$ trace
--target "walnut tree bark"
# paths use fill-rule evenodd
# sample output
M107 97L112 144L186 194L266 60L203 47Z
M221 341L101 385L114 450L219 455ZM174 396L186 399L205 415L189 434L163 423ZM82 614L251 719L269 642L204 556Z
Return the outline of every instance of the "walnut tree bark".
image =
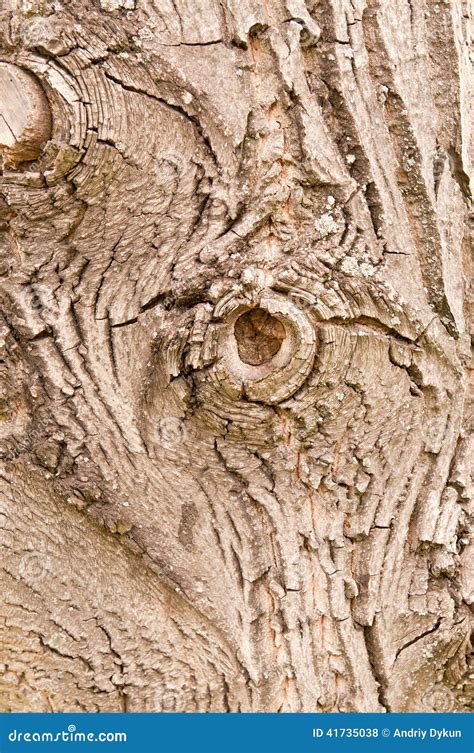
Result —
M472 702L469 666L473 569L469 508L468 287L469 127L469 3L465 0L110 0L2 0L0 12L0 142L2 166L0 204L2 308L0 528L2 549L1 711L466 711Z

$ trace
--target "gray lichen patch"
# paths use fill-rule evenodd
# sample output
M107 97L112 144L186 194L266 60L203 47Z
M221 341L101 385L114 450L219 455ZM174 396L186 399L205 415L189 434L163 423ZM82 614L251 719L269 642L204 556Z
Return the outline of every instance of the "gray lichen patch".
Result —
M315 226L322 238L332 235L338 232L340 228L338 224L333 217L328 211L315 221Z
M100 4L103 9L109 11L113 11L122 9L127 10L135 10L135 0L100 0Z

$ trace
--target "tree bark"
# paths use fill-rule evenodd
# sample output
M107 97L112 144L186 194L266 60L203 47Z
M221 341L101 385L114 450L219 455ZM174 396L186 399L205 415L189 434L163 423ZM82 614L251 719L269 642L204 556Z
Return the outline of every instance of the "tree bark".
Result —
M469 10L467 0L67 0L3 0L0 12L1 153L0 248L2 303L0 532L2 549L1 711L466 711L472 704L473 688L469 665L473 571L469 485L469 127Z

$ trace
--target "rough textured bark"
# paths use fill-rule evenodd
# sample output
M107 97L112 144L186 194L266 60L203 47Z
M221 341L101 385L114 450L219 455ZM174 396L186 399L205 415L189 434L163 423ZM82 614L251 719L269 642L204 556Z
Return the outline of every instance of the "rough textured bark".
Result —
M0 15L1 152L2 395L0 404L2 584L1 709L20 711L366 711L467 710L473 698L469 662L473 569L469 535L468 315L469 35L468 0L64 0L2 0Z

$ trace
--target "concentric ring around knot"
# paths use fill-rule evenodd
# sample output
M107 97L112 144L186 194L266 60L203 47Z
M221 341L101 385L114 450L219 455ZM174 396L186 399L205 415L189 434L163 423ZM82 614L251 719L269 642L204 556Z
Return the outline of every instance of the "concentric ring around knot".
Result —
M219 339L219 359L214 371L215 383L233 398L244 397L249 400L272 404L280 402L293 394L305 380L313 367L316 347L316 336L313 324L307 313L285 297L267 290L252 301L237 297L226 300L217 305L215 313L222 320Z

